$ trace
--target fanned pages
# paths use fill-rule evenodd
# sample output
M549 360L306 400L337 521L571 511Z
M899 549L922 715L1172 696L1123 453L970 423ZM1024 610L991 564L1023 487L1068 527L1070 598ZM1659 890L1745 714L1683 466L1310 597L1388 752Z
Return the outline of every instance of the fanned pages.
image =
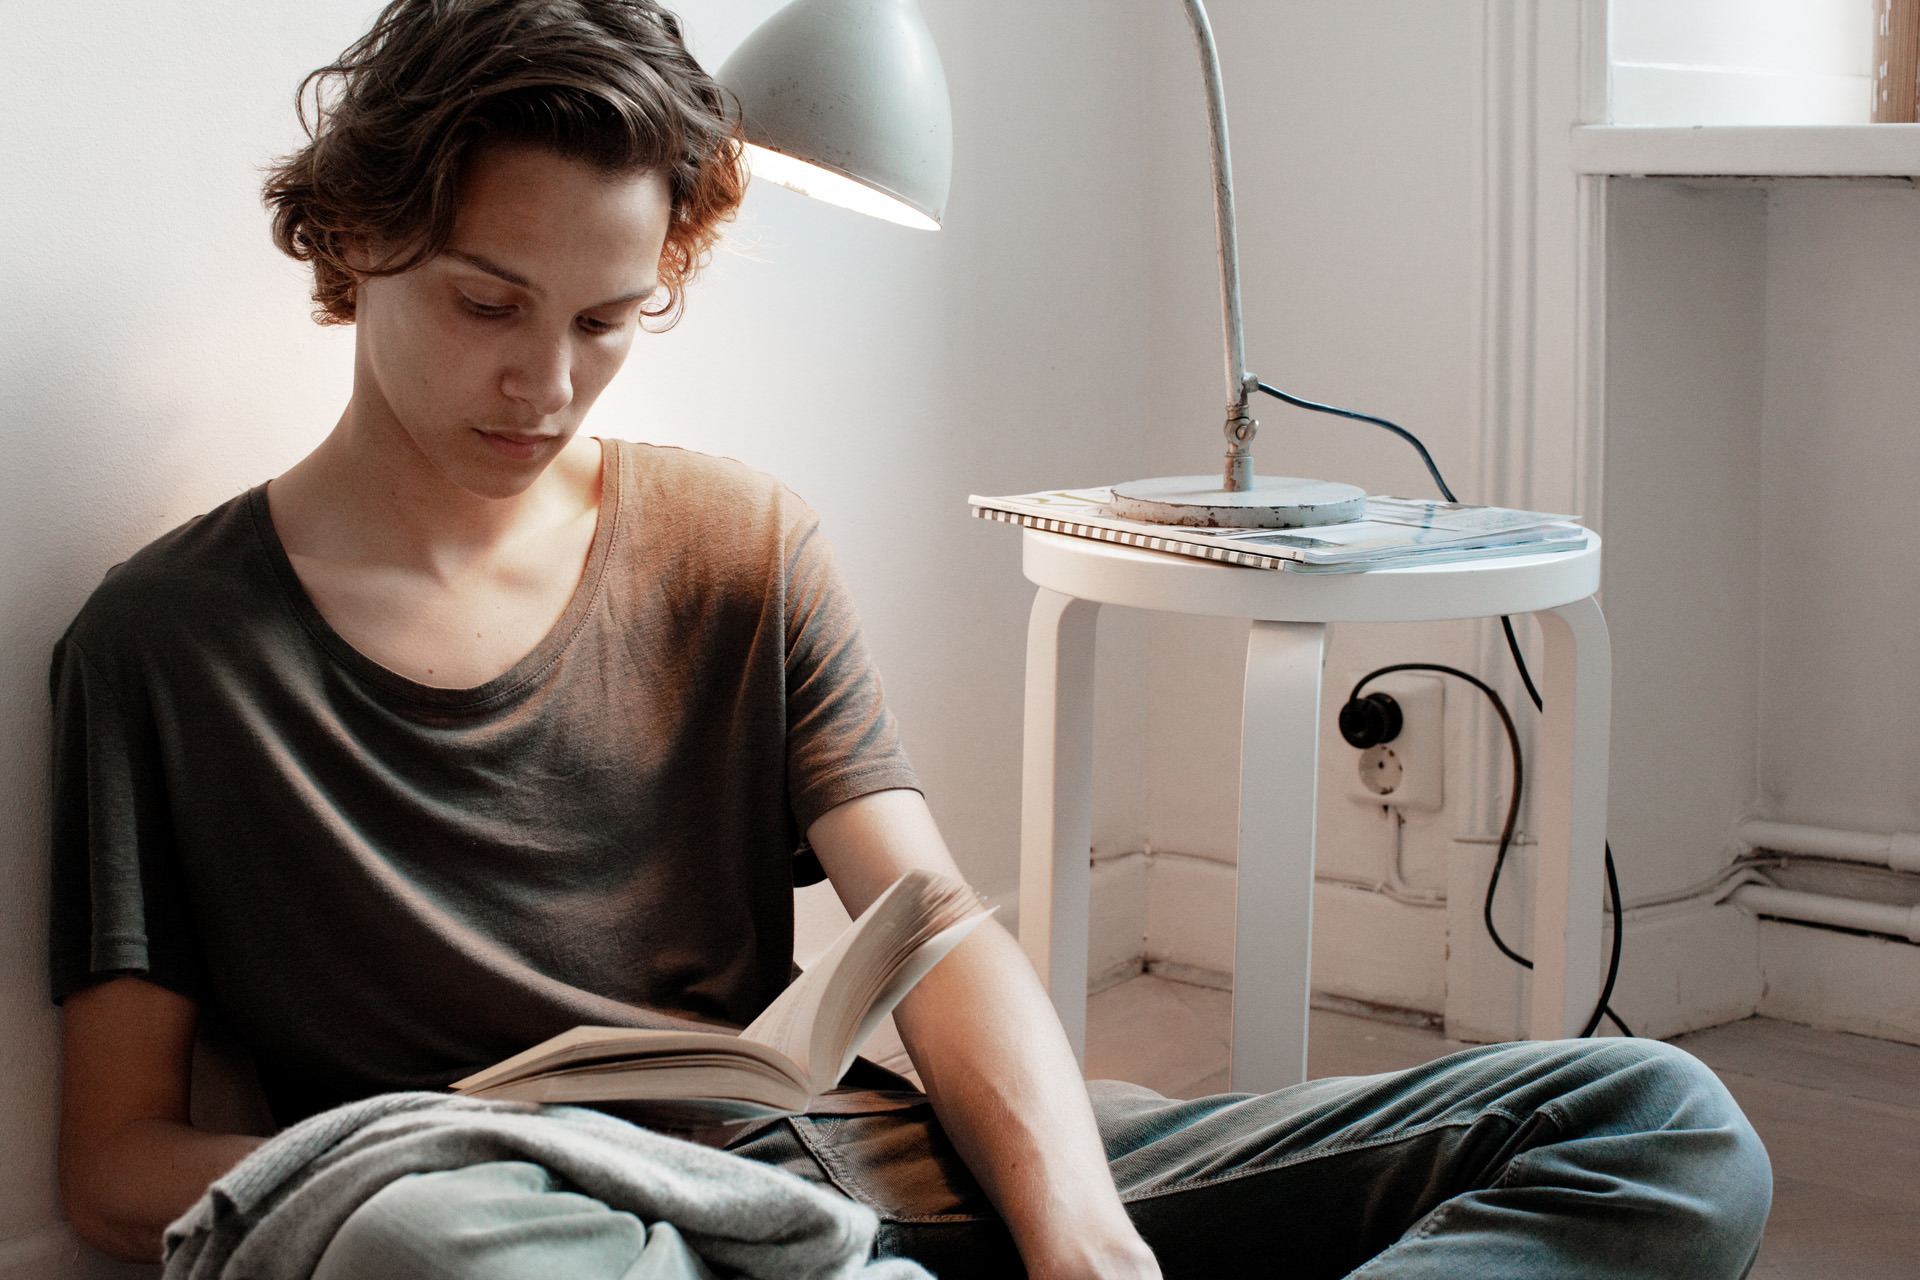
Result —
M581 1026L456 1082L451 1089L471 1096L555 1103L620 1102L646 1116L670 1116L673 1124L717 1123L805 1110L816 1096L833 1088L870 1035L913 986L989 915L964 883L916 870L900 877L844 931L829 950L739 1035Z

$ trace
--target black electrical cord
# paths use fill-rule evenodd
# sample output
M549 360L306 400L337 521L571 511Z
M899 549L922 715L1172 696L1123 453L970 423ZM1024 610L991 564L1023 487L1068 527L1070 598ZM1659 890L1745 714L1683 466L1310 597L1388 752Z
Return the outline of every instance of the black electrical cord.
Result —
M1426 670L1451 675L1473 684L1492 701L1509 739L1514 777L1512 794L1483 905L1483 920L1489 937L1506 957L1530 970L1534 963L1510 947L1499 934L1491 911L1515 827L1522 793L1522 757L1517 731L1503 700L1489 685L1463 671L1443 665L1414 663L1388 666L1367 674L1355 687L1350 698L1357 697L1362 686L1379 676L1401 670ZM1622 901L1610 840L1604 844L1604 865L1614 923L1608 972L1594 1011L1580 1034L1582 1039L1593 1035L1603 1017L1612 1021L1624 1036L1634 1034L1610 1005L1621 961L1624 928ZM1254 384L1262 392L1295 407L1373 424L1394 433L1414 447L1446 502L1458 503L1426 447L1413 433L1383 418L1295 397L1256 379ZM1537 711L1543 710L1543 701L1521 652L1510 617L1503 614L1501 622L1510 653L1524 687Z
M1458 499L1447 484L1428 450L1413 433L1385 419L1297 397L1256 379L1255 384L1260 391L1294 407L1364 422L1386 429L1409 443L1416 451L1443 497L1448 503L1457 503ZM1520 652L1510 617L1503 615L1501 619L1511 653L1527 691L1537 710L1541 708L1542 701Z
M1459 502L1446 483L1424 444L1409 431L1385 419L1296 397L1256 380L1256 384L1259 390L1294 407L1364 422L1381 427L1399 436L1416 450L1433 480L1448 503Z
M1380 668L1366 674L1354 685L1348 701L1356 700L1365 686L1379 677L1401 671L1431 671L1456 677L1473 685L1489 699L1500 719L1509 744L1513 775L1513 785L1499 840L1494 867L1483 907L1483 918L1488 933L1498 949L1511 960L1528 969L1533 968L1533 962L1508 946L1497 931L1492 916L1494 892L1516 828L1524 786L1524 769L1520 741L1515 724L1503 700L1496 691L1477 677L1452 666L1430 663L1401 663Z
M1528 695L1537 712L1544 710L1543 700L1531 677L1528 667L1521 653L1510 616L1502 615L1501 620L1509 651Z
M1614 922L1608 973L1598 1004L1581 1037L1591 1036L1604 1014L1626 1037L1634 1034L1609 1004L1616 981L1621 957L1624 926L1622 900L1614 861L1608 840L1604 845L1604 865ZM1502 621L1510 653L1528 694L1537 711L1544 711L1543 700L1532 680L1509 618L1503 616ZM1531 964L1508 948L1495 929L1491 915L1492 892L1497 885L1502 859L1497 858L1487 897L1486 925L1497 946L1512 959L1531 969Z

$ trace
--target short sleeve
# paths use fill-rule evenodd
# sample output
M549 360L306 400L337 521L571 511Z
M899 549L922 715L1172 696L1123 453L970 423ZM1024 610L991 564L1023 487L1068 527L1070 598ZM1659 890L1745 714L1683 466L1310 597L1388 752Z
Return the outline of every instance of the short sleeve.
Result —
M855 609L815 514L804 508L787 528L785 566L788 789L795 820L801 833L832 807L874 791L921 788L900 742L897 726L885 703L879 675L863 639Z
M54 1001L118 974L132 974L198 999L207 987L173 838L159 749L150 719L130 704L70 634L56 647L52 665L50 981Z

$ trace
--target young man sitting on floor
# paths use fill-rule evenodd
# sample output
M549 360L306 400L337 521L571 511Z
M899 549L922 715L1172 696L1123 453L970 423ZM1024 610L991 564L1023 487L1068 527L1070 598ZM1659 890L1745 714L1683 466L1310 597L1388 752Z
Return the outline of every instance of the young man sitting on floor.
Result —
M338 64L321 72L311 143L275 169L266 189L280 246L313 266L320 319L356 326L353 393L331 434L293 469L155 541L107 576L56 650L53 990L67 1012L61 1185L82 1237L123 1259L157 1259L161 1230L258 1145L188 1125L188 1064L200 1009L213 1010L253 1054L280 1124L388 1091L434 1089L576 1024L742 1026L791 976L792 888L816 859L851 913L912 867L957 874L899 745L849 600L811 511L778 483L727 460L581 434L586 415L649 318L671 313L745 185L733 111L654 0L396 0ZM1323 1080L1272 1094L1171 1101L1132 1086L1083 1082L1049 1004L1015 941L990 922L930 974L899 1008L898 1024L927 1092L858 1094L828 1114L754 1128L731 1149L876 1208L880 1249L951 1276L1144 1277L1156 1275L1738 1277L1751 1265L1770 1196L1765 1152L1716 1078L1681 1051L1645 1041L1530 1043L1478 1048L1396 1076ZM482 1168L431 1184L404 1178L362 1204L327 1248L326 1275L622 1276L635 1265L631 1219L535 1171L532 1181Z

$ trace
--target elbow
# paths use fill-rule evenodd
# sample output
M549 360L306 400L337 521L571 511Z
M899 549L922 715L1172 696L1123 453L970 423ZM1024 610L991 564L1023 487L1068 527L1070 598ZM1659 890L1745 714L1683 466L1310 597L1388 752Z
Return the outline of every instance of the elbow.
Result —
M120 1261L148 1264L161 1263L163 1251L163 1227L128 1220L115 1213L105 1197L100 1195L94 1181L69 1158L63 1155L60 1180L62 1208L70 1228L80 1240L97 1251Z
M69 1225L79 1239L97 1251L117 1260L133 1263L156 1264L163 1260L162 1231L157 1228L117 1222L86 1207L78 1205L69 1197L64 1205Z

